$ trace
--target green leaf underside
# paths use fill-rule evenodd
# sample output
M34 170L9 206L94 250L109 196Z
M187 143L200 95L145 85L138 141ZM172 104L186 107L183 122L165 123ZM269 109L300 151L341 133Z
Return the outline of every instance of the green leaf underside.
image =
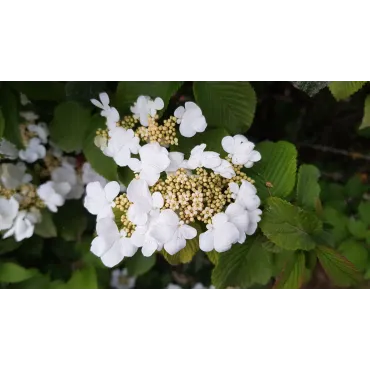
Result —
M297 289L301 288L304 280L305 270L305 257L304 252L298 251L290 261L288 261L285 267L280 275L277 279L274 288L281 289Z
M156 256L153 254L152 256L148 257L144 257L140 251L133 256L133 257L125 259L125 264L127 268L129 276L139 276L144 274L150 270L155 264L156 260Z
M315 166L311 165L301 165L298 172L297 188L296 193L297 201L298 205L306 209L312 210L316 210L319 202L320 202L320 187L318 181L320 175L320 171Z
M267 206L264 210L262 220L260 224L261 229L267 238L281 248L289 250L298 250L296 249L309 250L316 247L315 236L322 231L322 223L314 214L301 209L279 198L269 198L267 201Z
M360 242L353 239L348 239L343 242L339 245L338 250L344 257L354 265L357 270L362 272L365 271L368 265L369 255L368 251L363 242Z
M342 100L348 98L362 88L366 81L334 81L329 84L329 88L332 94L337 101Z

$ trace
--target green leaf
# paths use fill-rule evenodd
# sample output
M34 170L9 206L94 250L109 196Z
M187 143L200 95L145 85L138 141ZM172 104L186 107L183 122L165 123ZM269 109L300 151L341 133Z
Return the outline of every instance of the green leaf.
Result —
M40 236L44 238L49 238L56 237L57 235L57 230L52 217L52 213L48 210L44 208L41 212L41 216L42 216L41 222L36 224L35 227L35 234Z
M359 128L359 130L365 129L370 127L370 95L366 97L364 105L364 114L362 120L362 122Z
M352 218L350 218L347 226L349 231L355 238L360 239L366 239L366 238L368 234L368 229L366 224L361 220L356 220Z
M23 268L23 267L11 262L0 263L0 282L9 283L15 283L23 281L28 279L34 276L38 273L38 271L34 269L27 269Z
M355 266L357 270L363 272L367 268L369 255L368 251L363 243L357 241L353 239L349 239L339 244L338 251Z
M345 190L347 194L350 198L361 198L364 193L365 193L366 189L366 185L362 183L360 176L356 174L350 178L347 182L345 186Z
M12 251L18 248L21 244L20 242L16 242L14 238L12 237L11 237L4 239L0 239L0 255L2 255Z
M303 252L299 251L299 252L295 253L294 258L289 261L278 278L275 283L274 288L281 289L300 289L304 281L306 267L305 269L305 256Z
M237 287L244 288L248 288L254 284L259 284L266 285L272 276L272 255L261 246L266 241L262 235L248 237L244 244L234 244L231 249L225 252L219 254L219 260L212 273L212 283L217 288Z
M5 121L1 108L0 111L0 139L2 138L4 133L5 127Z
M249 82L195 82L193 86L194 93L196 100L202 111L209 127L226 127L231 134L241 134L247 131L252 124L255 112L257 100L256 95L253 88Z
M349 220L343 213L333 208L329 207L325 207L322 214L324 223L331 225L332 229L330 231L334 239L335 243L339 243L343 240L349 235L347 227Z
M5 123L5 127L3 133L4 138L16 145L18 148L22 148L23 144L20 131L19 120L19 103L18 98L15 93L5 86L0 89L0 100L2 108L2 112Z
M153 99L159 97L163 99L164 103L164 110L165 110L171 97L175 94L182 84L182 82L172 81L165 81L163 82L159 81L141 82L126 81L124 82L119 82L116 93L116 96L114 101L114 105L121 113L126 114L130 113L130 108L137 100L140 95L144 95L149 96Z
M101 116L96 115L91 118L90 126L88 126L87 133L86 137L83 143L83 152L87 160L91 165L92 168L99 174L105 178L110 181L117 181L117 166L112 158L105 156L102 152L94 143L94 139L96 135L96 130L99 128L106 128L105 121Z
M90 99L95 98L97 100L99 93L106 91L106 82L98 81L99 82L83 81L75 81L73 82L67 82L65 86L65 93L68 100L73 100L88 104L91 104Z
M60 82L44 81L39 82L9 82L10 86L19 92L24 94L31 100L60 101L64 100L65 97L64 84Z
M117 171L118 177L119 182L127 187L131 181L135 178L135 173L127 166L125 167L117 167Z
M63 102L57 106L54 112L54 118L50 126L50 134L52 141L56 144L63 150L67 152L71 152L79 150L82 148L86 131L90 123L90 113L88 109L84 108L76 102L71 101L67 102Z
M368 226L370 225L370 202L366 202L362 201L360 204L358 209L359 215L362 221Z
M137 252L133 257L125 259L126 263L125 264L127 268L129 276L139 276L144 274L150 270L155 264L156 260L156 257L154 253L152 256L148 257L143 256L141 252Z
M353 285L361 281L361 276L359 272L354 265L343 256L333 249L323 246L319 246L317 249L317 255L320 262L323 268L328 276L336 285L346 287Z
M298 250L296 249L309 250L315 248L316 244L315 240L315 236L322 231L322 223L314 214L301 209L279 198L269 198L267 201L267 206L264 210L260 224L261 229L267 238L281 248L289 250Z
M210 261L213 265L217 265L219 259L220 253L216 252L218 251L213 250L211 251L206 253L207 256Z
M71 278L64 287L64 288L69 289L97 289L98 287L96 272L95 268L91 266L89 266L79 270L75 271L72 276Z
M345 99L349 97L362 88L366 81L334 81L329 84L329 88L332 94L337 101Z
M320 187L318 181L320 174L319 170L315 166L311 165L301 165L299 169L298 175L296 196L297 196L297 204L306 209L312 210L316 210L320 205Z
M276 253L280 253L284 250L283 249L270 241L271 240L266 239L265 240L262 244L262 247L266 249L269 252Z
M57 213L54 216L55 225L57 226L58 236L62 237L64 240L69 241L79 240L87 226L87 221L86 212L80 200L68 200L63 206L59 208Z
M319 81L296 81L291 84L296 88L304 92L311 97L315 95L322 89L328 86L329 82Z
M251 168L245 171L255 180L255 185L258 191L259 197L263 200L270 196L281 197L283 198L288 196L293 191L296 181L297 159L297 152L295 146L287 142L281 141L276 143L268 142L263 142L257 145L256 149L261 153L262 159Z

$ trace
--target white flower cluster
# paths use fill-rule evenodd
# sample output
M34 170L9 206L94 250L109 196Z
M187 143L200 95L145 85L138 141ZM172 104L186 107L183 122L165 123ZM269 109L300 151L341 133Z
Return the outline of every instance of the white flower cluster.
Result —
M132 117L126 117L121 122L117 110L109 105L109 96L105 93L100 93L100 102L93 99L92 103L101 109L101 115L105 117L107 129L98 130L95 142L106 155L112 158L121 167L127 166L135 173L135 178L128 184L127 193L120 195L121 190L118 182L111 182L103 186L98 182L89 183L86 189L85 206L89 212L97 216L96 236L91 245L91 251L100 258L107 267L114 267L126 257L132 257L140 248L143 256L150 256L157 251L165 250L168 254L173 255L185 248L188 240L193 240L199 233L199 248L206 252L212 251L223 252L229 250L234 243L244 243L247 236L255 232L261 215L260 200L253 182L242 170L243 166L248 169L261 159L260 153L254 150L254 144L241 135L223 137L221 145L227 154L223 159L219 153L206 150L206 144L197 145L191 150L189 158L185 158L185 153L168 150L168 143L176 133L175 125L179 123L179 133L185 137L193 137L196 133L205 131L207 124L200 108L194 102L187 102L184 107L179 107L175 110L173 118L166 120L160 126L157 111L164 109L164 102L159 97L153 100L147 96L140 96L131 108Z

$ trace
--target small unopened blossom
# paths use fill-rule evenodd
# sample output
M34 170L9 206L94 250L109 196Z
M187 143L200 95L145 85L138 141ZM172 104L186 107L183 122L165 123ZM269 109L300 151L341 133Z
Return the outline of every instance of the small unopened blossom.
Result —
M235 135L234 137L230 136L227 136L222 139L222 146L224 150L228 153L231 158L233 164L238 165L243 165L247 168L253 167L253 164L261 159L261 154L257 151L254 150L255 145L251 142L243 135Z
M180 125L179 129L181 135L188 138L192 137L197 133L204 132L207 126L206 120L202 113L201 109L193 102L186 102L184 107L180 106L175 110L174 115L177 119L177 121Z
M131 239L126 237L126 232L122 230L120 232L113 218L107 217L98 220L96 228L98 236L93 240L90 251L100 258L104 265L108 267L113 267L122 261L124 257L131 257L136 253L137 249L131 241Z
M230 249L232 245L238 241L240 236L239 231L235 225L230 221L228 216L224 213L219 213L212 217L212 224L208 224L207 227L208 231L201 234L199 239L200 243L200 249L206 252L209 252L214 249L218 252L224 252Z
M26 149L23 149L19 151L19 158L29 163L32 163L40 159L44 158L46 154L46 150L44 146L41 144L41 140L39 138L33 137L35 138L31 138L27 145Z
M57 208L65 204L65 198L71 189L71 186L67 182L57 183L52 181L48 181L37 188L37 193L40 198L45 204L48 209L52 212L57 212Z
M107 183L103 189L102 185L97 181L88 184L86 188L86 196L84 201L84 205L87 210L92 214L97 215L97 220L108 217L113 218L113 214L112 207L116 204L112 201L116 198L120 191L120 186L118 182L114 181Z
M17 200L12 197L8 199L4 198L5 197L0 197L0 230L6 230L8 229L12 226L13 222L16 217L18 213L19 208L19 204Z
M215 152L211 151L204 151L206 144L196 145L191 151L190 159L186 161L187 168L192 169L203 167L210 169L213 169L221 165L222 161L219 154Z
M135 287L136 279L136 277L128 275L128 271L126 268L121 270L120 269L116 269L112 271L111 278L110 286L113 288L120 289L131 289Z
M100 101L93 99L90 100L92 104L101 109L101 116L105 117L107 126L110 130L117 126L116 125L120 118L119 114L116 108L112 107L111 108L109 104L110 102L109 97L107 93L100 93L99 96Z
M8 189L17 189L20 185L28 183L32 180L32 176L26 173L27 167L23 162L19 162L15 164L9 163L5 163L1 164L0 169L0 179L3 186Z
M158 97L153 101L150 97L146 96L139 96L137 100L134 104L130 109L133 114L134 118L140 120L141 125L147 127L149 123L148 118L150 116L154 118L158 110L164 109L164 103L162 99Z
M1 140L0 138L0 158L3 157L13 160L17 158L18 156L18 150L14 144L2 138Z

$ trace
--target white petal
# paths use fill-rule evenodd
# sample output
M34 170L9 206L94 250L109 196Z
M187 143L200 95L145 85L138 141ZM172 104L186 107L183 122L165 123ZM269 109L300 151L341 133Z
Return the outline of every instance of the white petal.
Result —
M120 191L120 186L118 182L114 181L107 183L106 186L104 188L105 196L108 201L111 202L116 198Z
M100 257L108 250L109 246L104 239L104 238L97 236L99 237L94 238L92 242L90 251L97 256Z
M221 143L224 150L228 153L233 154L235 149L235 147L234 138L230 136L227 136L223 138Z
M90 100L92 104L101 109L104 109L104 106L99 101L95 99L92 99Z
M181 135L188 138L192 137L196 134L196 130L194 128L190 123L191 122L185 122L183 121L180 125L179 130Z
M130 161L131 156L129 147L127 146L123 146L113 157L116 164L121 167L124 167L128 165Z
M177 253L186 246L186 241L185 239L180 237L180 239L177 235L173 235L175 236L168 242L164 244L164 249L171 255L173 255Z
M206 168L212 169L216 167L221 165L221 158L220 158L218 153L209 151L206 152L205 151L202 157L202 165Z
M226 223L228 220L228 216L224 213L221 212L212 217L212 222L213 226L217 228L222 227L222 225Z
M257 151L252 151L249 158L251 160L249 161L256 162L258 161L261 160L261 154Z
M162 110L164 107L164 101L159 97L157 97L154 101L154 105L156 110Z
M154 239L150 239L152 240L146 240L142 248L142 253L145 257L149 257L157 250L158 244L159 243L156 243Z
M239 232L235 225L229 222L225 223L221 228L216 228L214 232L214 246L216 251L219 252L223 252L229 250L233 244L237 242L239 238Z
M130 158L128 162L128 165L130 169L134 172L140 172L142 167L141 161L139 159L135 158Z
M121 240L122 250L123 248L123 253L125 257L132 257L137 251L138 247L135 246L129 238L122 238Z
M124 255L122 245L120 240L117 240L113 245L106 253L101 256L101 260L105 266L106 266L110 268L116 265L122 261L124 257Z
M149 186L152 186L156 184L160 177L160 172L157 171L154 167L148 166L147 165L140 173L140 179L145 180Z
M209 230L199 235L199 245L201 250L205 252L209 252L214 249L214 235L213 230Z
M182 237L186 239L192 239L197 236L197 231L195 228L185 224L179 227L179 232Z
M174 116L177 118L182 118L183 115L185 111L185 108L183 106L179 106L174 112Z
M127 189L127 197L130 202L134 202L134 203L142 198L144 198L150 201L151 197L150 191L149 190L148 185L145 180L137 179L133 179L130 183Z
M161 193L159 192L154 192L152 195L152 206L155 208L162 208L164 204L164 200Z
M109 101L110 103L109 97L107 93L104 92L99 94L100 101L101 101L104 107L105 108L109 107Z

